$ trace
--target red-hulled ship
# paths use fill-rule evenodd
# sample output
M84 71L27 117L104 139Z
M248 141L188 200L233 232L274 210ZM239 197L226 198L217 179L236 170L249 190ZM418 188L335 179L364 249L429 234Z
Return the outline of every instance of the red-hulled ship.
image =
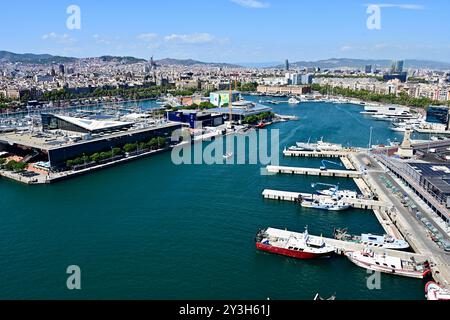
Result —
M307 227L304 233L298 233L271 228L268 229L259 231L256 237L256 245L257 249L268 252L298 259L313 259L323 257L328 257L334 254L335 250L334 247L327 245L324 241L322 237L313 236L309 235Z

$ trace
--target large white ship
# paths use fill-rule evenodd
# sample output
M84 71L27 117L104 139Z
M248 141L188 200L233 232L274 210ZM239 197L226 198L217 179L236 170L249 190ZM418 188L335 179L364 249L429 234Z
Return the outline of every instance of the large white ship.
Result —
M324 142L322 136L321 140L316 143L311 143L308 141L307 143L301 142L297 142L296 145L295 149L298 149L295 151L341 151L344 147L340 144L336 144L332 143Z

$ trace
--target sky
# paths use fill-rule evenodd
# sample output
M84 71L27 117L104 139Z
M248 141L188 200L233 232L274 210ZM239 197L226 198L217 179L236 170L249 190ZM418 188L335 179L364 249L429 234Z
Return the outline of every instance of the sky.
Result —
M2 2L2 17L0 21L0 49L20 53L46 53L65 56L84 57L107 55L133 56L148 59L153 55L157 59L168 57L182 59L190 58L208 62L255 63L290 61L312 61L331 58L396 59L423 59L450 62L450 0L374 0L379 2L361 0L140 0L115 1L109 0L20 0ZM367 27L368 18L373 23L373 11L366 13L370 4L376 4L380 10L379 28L375 29ZM74 16L66 11L73 4L80 9L80 16ZM73 28L78 20L81 28Z

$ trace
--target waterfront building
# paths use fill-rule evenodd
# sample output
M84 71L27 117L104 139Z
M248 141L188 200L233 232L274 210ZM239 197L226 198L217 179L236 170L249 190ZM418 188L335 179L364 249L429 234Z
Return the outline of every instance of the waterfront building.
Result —
M450 209L450 164L446 163L408 163L406 170L410 176L420 184L425 190L443 203ZM447 216L443 218L450 223L450 217L448 213Z
M225 91L219 91L210 93L210 102L215 106L220 107L229 103L230 101L230 93L231 92L223 90ZM232 102L235 102L240 100L240 93L234 90L231 94Z
M384 75L383 77L384 81L389 81L397 79L403 83L407 81L408 75L408 73L403 71L404 67L404 63L403 59L398 61L393 61L392 64L391 69L389 73Z
M301 84L304 85L310 85L312 84L314 79L314 75L312 74L306 74L301 76Z
M103 133L113 132L119 130L125 130L130 128L133 126L133 122L107 121L100 121L81 118L77 118L58 115L50 114L41 114L42 122L42 126L44 130L60 130L81 133L86 133L90 134Z
M275 86L261 85L257 87L257 92L270 95L270 94L301 95L311 93L311 86Z
M21 155L29 161L36 159L46 162L51 170L65 169L67 161L85 155L91 155L95 153L111 151L112 148L148 141L153 138L158 137L170 138L174 130L180 129L184 126L179 123L167 122L144 126L135 124L130 122L89 120L84 118L65 117L57 115L42 114L43 133L24 132L20 133L11 132L0 135L0 150L8 153Z
M373 66L371 65L366 65L365 68L365 73L367 74L371 74L373 71Z
M371 115L382 115L386 116L395 117L406 116L410 114L410 108L408 107L399 106L395 105L366 105L363 112L361 112L362 114Z
M393 73L385 74L383 77L384 81L398 80L402 82L402 83L407 82L408 75L407 72L402 72L400 73Z
M391 73L394 74L398 74L403 73L404 63L404 61L403 60L399 60L397 61L393 61L391 68Z
M426 121L426 122L430 123L437 124L449 125L449 107L443 106L429 106L427 110Z
M290 70L290 66L289 61L290 60L286 59L285 64L285 70L288 71Z
M268 112L272 112L272 108L259 104L247 101L239 101L233 103L231 111L228 107L217 108L208 110L212 113L217 113L222 115L225 121L229 121L229 116L231 112L232 117L232 121L238 122L242 122L246 117L259 115Z
M223 114L219 113L215 113L207 111L202 112L195 110L179 110L175 111L167 111L166 116L169 121L183 123L188 124L190 128L195 129L209 127L214 127L219 126L224 124Z
M292 74L287 74L287 75L289 79L289 84L292 85L301 85L302 83L302 76L300 74L296 73L290 73Z

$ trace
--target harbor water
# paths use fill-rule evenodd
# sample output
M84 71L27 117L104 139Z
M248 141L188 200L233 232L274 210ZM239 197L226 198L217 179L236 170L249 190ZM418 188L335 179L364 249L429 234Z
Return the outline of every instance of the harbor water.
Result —
M339 184L342 188L357 189L352 180L284 175L270 176L261 175L261 165L174 165L167 153L52 185L42 186L25 186L0 177L0 299L262 299L312 299L318 291L323 297L336 294L338 299L423 299L425 281L386 275L381 276L380 289L370 290L367 285L368 273L342 257L308 261L301 261L255 251L254 237L257 231L268 226L302 232L307 224L311 234L331 236L334 228L348 227L352 233L368 232L382 234L383 230L372 212L359 209L333 213L304 209L295 204L264 200L260 193L265 189L304 192L313 191L311 184L317 182ZM323 136L325 141L363 147L369 144L369 128L373 126L373 144L402 139L402 135L388 130L389 122L377 121L359 114L363 107L349 104L304 103L297 105L280 104L273 106L275 113L299 116L301 120L274 124L271 129L280 129L280 150L299 141L316 141ZM81 291L68 291L66 268L77 264L81 269ZM282 159L281 165L320 167L320 159ZM140 102L146 107L153 107L156 102ZM261 98L247 97L256 101Z

